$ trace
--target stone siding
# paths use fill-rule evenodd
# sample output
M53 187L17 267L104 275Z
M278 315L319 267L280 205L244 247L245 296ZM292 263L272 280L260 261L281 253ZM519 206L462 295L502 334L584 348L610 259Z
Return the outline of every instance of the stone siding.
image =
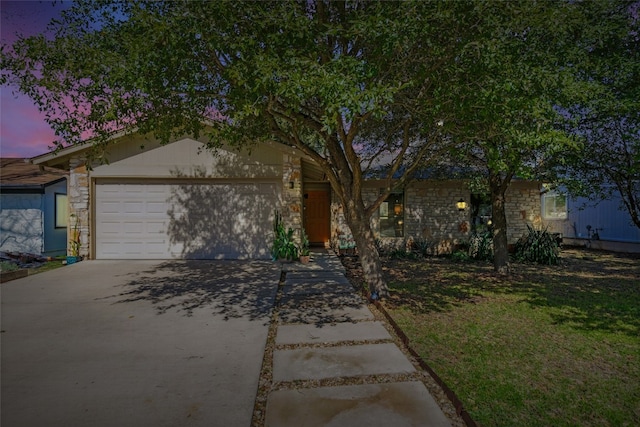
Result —
M86 159L83 157L73 157L70 161L70 169L68 195L69 211L68 232L69 240L73 239L76 223L79 232L80 248L79 255L88 258L92 258L90 232L91 209L90 204L90 185L89 172L86 166ZM70 255L71 248L68 243L67 252Z
M511 184L506 194L505 206L506 206L507 229L508 241L511 244L515 243L520 237L527 233L527 225L540 229L543 225L541 213L541 206L540 187L536 182L516 181Z
M282 180L283 196L282 205L280 209L285 228L291 228L295 230L295 237L298 244L301 240L303 199L302 190L302 163L300 157L283 154L283 167Z
M383 245L396 248L407 247L413 239L430 243L435 254L452 252L458 244L468 241L471 232L470 203L471 195L465 183L461 181L431 181L415 183L405 190L404 203L404 237L400 238L387 237L379 238L379 220L377 212L371 218L372 229ZM527 224L538 228L542 225L539 187L535 182L513 182L506 194L506 211L509 243L513 245L527 230ZM351 233L343 215L342 208L338 200L332 195L331 216L331 244L334 249L344 249L352 244ZM372 203L377 196L382 185L370 182L362 192L366 204ZM459 211L455 204L462 198L467 204L465 211Z
M469 204L470 193L461 183L449 182L435 182L431 183L420 183L408 188L405 194L405 239L419 239L431 242L439 247L451 248L456 244L468 238L470 230L469 223L469 207L464 211L459 211L455 204L462 198Z

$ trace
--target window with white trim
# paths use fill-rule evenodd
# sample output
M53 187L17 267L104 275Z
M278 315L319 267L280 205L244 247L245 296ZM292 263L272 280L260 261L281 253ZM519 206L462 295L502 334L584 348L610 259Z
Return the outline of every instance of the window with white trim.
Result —
M542 201L543 218L551 220L558 219L567 219L567 198L566 194L561 193L554 191L543 194Z
M66 194L55 193L55 228L66 228L68 223L68 199Z

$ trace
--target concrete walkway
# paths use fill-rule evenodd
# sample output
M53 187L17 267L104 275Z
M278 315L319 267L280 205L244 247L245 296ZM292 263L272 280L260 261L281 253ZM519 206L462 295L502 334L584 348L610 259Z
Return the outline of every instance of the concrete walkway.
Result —
M394 342L382 323L377 320L346 278L342 264L336 256L323 251L312 253L312 263L305 265L298 263L284 264L285 280L278 298L275 346L273 351L272 384L267 400L265 422L267 427L358 426L451 426L450 422L419 378L415 367Z

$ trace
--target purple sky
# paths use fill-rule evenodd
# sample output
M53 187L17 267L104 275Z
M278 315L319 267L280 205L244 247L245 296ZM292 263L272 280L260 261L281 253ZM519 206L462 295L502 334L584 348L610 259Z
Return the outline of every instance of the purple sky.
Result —
M27 97L17 93L15 87L5 86L0 86L0 157L31 157L48 152L55 137L53 131L44 120L44 115L40 113L32 101ZM2 43L15 41L15 33L21 33L27 35L43 32L51 18L56 15L65 6L58 3L54 6L51 1L1 1L0 2L0 28Z

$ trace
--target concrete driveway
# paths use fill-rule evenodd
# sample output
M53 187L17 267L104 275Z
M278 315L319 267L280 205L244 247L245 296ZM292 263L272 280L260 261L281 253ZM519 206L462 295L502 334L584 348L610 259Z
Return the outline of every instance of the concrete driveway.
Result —
M85 261L78 264L6 283L1 285L1 426L250 426L271 311L280 275L279 264L262 261L180 261L172 262L134 261Z

